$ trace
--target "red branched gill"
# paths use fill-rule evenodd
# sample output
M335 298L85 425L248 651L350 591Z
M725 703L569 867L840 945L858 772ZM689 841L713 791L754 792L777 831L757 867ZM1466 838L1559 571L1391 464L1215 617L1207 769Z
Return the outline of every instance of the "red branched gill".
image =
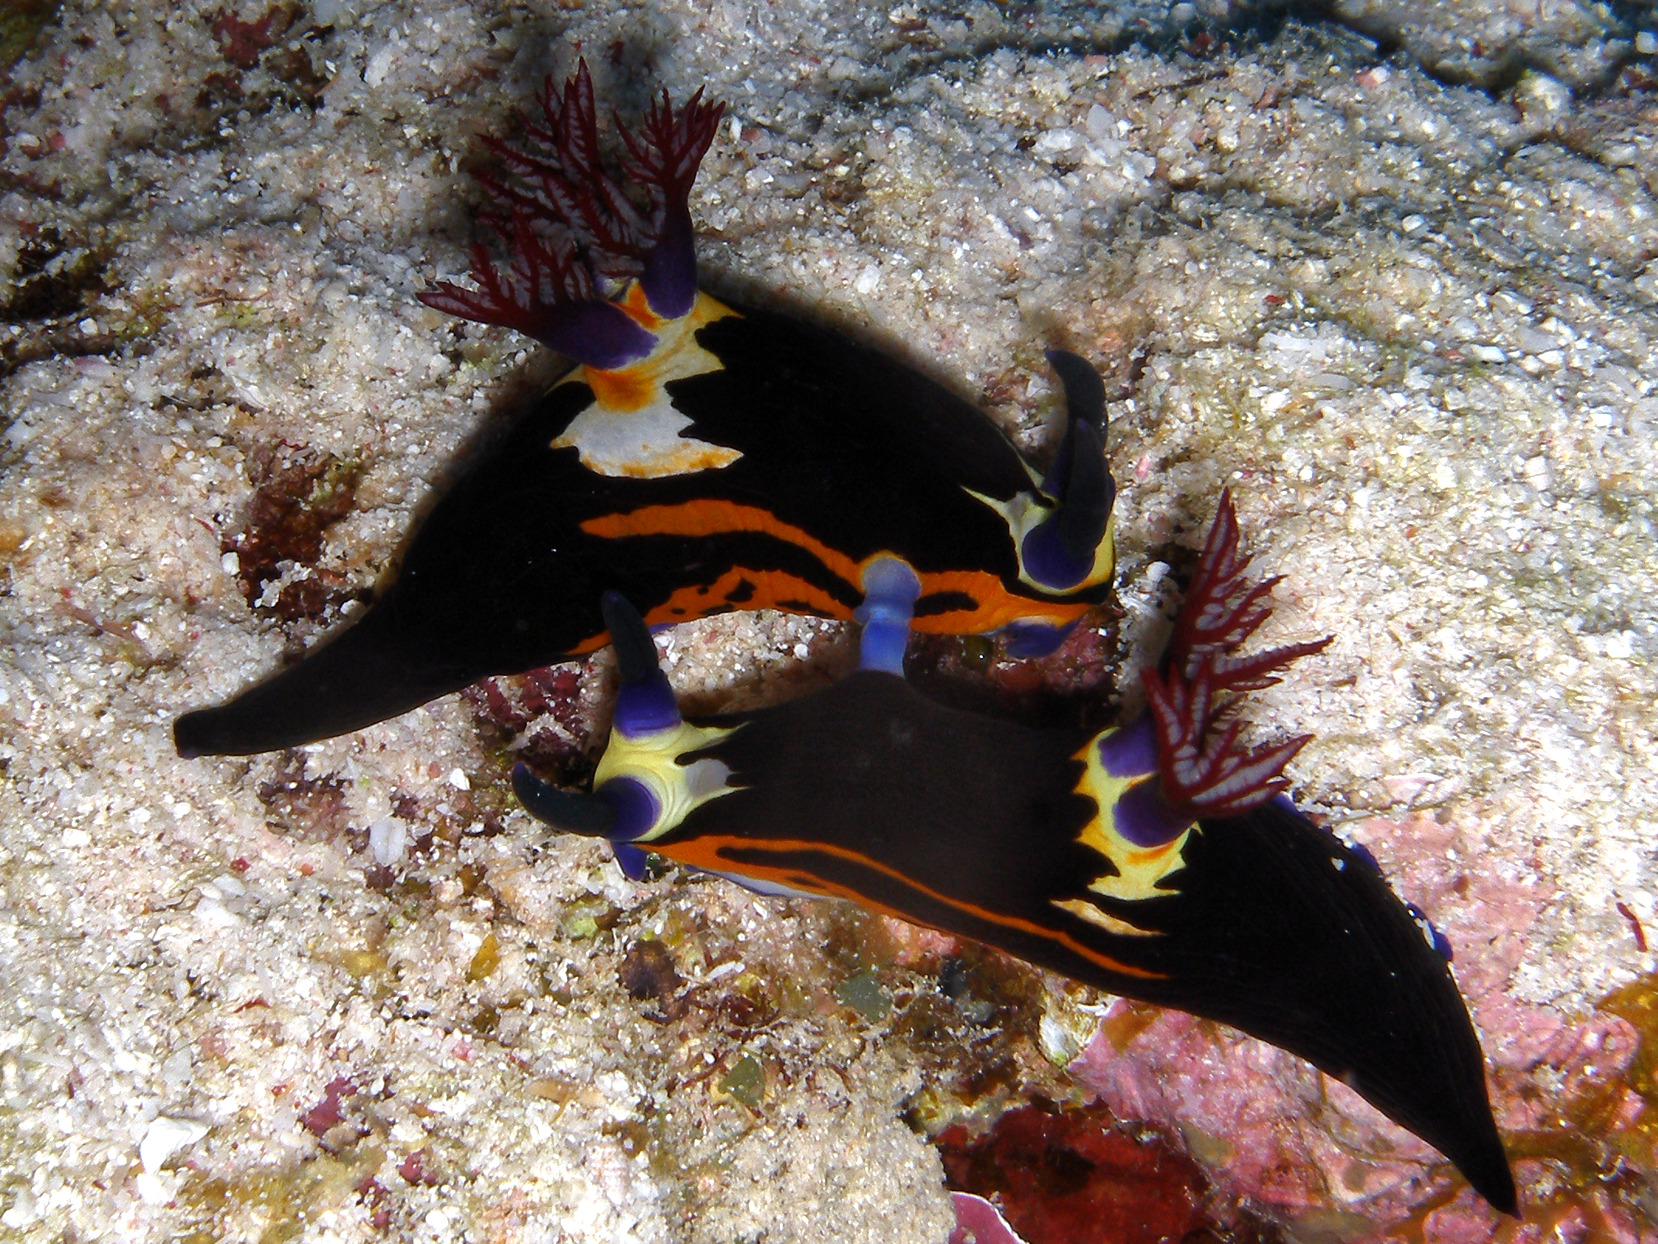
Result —
M1324 650L1331 638L1278 647L1244 658L1235 653L1271 615L1270 591L1284 578L1280 575L1254 582L1246 576L1252 558L1241 552L1239 528L1229 489L1224 488L1192 582L1180 612L1163 663L1179 667L1188 680L1197 677L1197 663L1211 656L1217 687L1234 693L1256 690L1278 683L1276 672L1298 658Z
M508 327L532 337L580 363L604 369L620 367L647 355L656 342L651 323L684 315L696 299L696 268L688 201L697 170L717 130L724 104L703 102L701 89L677 111L664 91L634 132L614 118L624 150L620 163L623 181L612 176L602 161L592 81L584 59L560 89L549 77L540 96L543 124L521 120L522 144L485 140L512 180L481 172L477 179L491 202L477 217L495 239L495 248L481 240L472 247L471 289L444 280L419 296L429 306L474 321ZM643 292L648 314L612 302L635 280Z
M1142 675L1156 736L1159 777L1165 799L1199 817L1237 816L1268 801L1289 787L1284 768L1312 737L1304 734L1275 743L1246 747L1239 741L1247 724L1238 713L1243 693L1274 685L1290 662L1325 649L1332 637L1282 646L1243 657L1237 652L1271 614L1270 592L1283 576L1254 581L1246 574L1251 559L1241 551L1236 515L1228 489L1222 496L1160 670L1145 670Z
M1239 742L1245 723L1235 715L1237 698L1220 698L1212 659L1204 658L1191 681L1172 668L1166 678L1149 669L1142 675L1156 732L1159 777L1163 793L1169 803L1200 817L1237 816L1268 801L1290 785L1283 769L1313 736L1298 735L1279 743L1245 747Z

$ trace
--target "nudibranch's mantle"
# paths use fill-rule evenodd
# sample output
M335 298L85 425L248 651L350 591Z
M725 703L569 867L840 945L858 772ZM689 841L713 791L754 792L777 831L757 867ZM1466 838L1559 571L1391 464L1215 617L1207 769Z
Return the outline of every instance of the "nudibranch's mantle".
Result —
M586 384L594 399L551 443L552 449L575 448L583 468L601 475L646 478L689 474L728 466L742 456L739 449L698 439L692 430L692 419L672 403L666 384L719 371L722 362L697 343L699 328L736 313L706 294L699 294L691 310L681 319L656 323L656 343L646 357L613 371L581 366L560 384ZM630 297L629 304L643 302L641 297Z
M563 88L544 91L545 125L524 127L533 151L492 144L514 182L483 178L496 208L483 216L501 240L503 255L475 247L471 289L444 282L423 297L431 306L532 334L579 364L528 409L494 449L470 464L410 541L397 577L360 619L295 665L223 706L182 716L174 733L182 754L244 754L300 744L379 722L486 675L519 672L594 651L608 639L596 602L606 589L623 591L654 625L761 607L849 620L862 600L864 570L883 557L907 563L922 584L913 625L930 633L1002 633L1015 656L1049 651L1109 591L1115 556L1110 521L1114 490L1104 461L1104 387L1086 362L1059 351L1049 356L1067 391L1067 430L1048 476L1037 475L993 422L950 391L883 354L787 316L726 305L697 289L687 196L720 114L718 104L658 102L636 136L623 131L625 186L601 168L591 84L584 65Z
M906 920L981 940L1097 987L1215 1018L1307 1058L1444 1152L1497 1208L1514 1210L1514 1187L1488 1105L1480 1048L1445 958L1368 858L1309 821L1283 794L1283 767L1306 739L1244 746L1239 698L1327 640L1245 655L1238 650L1266 617L1270 585L1247 582L1229 498L1224 499L1163 666L1146 677L1154 706L1148 718L1105 733L1031 728L934 704L896 674L867 666L828 690L761 712L682 722L642 622L614 596L604 606L623 672L623 704L592 795L564 793L519 768L513 782L528 809L557 828L611 837L626 868L643 866L642 848L766 891L841 897ZM902 601L906 584L884 586L883 600Z

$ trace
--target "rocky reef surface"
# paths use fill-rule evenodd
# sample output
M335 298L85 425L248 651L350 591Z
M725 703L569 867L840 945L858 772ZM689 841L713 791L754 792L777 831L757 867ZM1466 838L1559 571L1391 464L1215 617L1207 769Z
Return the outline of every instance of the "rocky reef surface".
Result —
M1653 499L1658 493L1658 101L1645 10L1580 3L1332 4L1322 22L1257 4L552 4L278 2L15 6L0 35L0 476L0 1223L17 1239L943 1241L954 1219L946 1183L999 1196L1031 1244L1068 1239L1064 1206L1184 1205L1180 1214L1124 1213L1122 1229L1266 1240L1658 1239L1658 988L1646 930L1658 931L1658 580ZM692 200L708 285L873 339L976 398L1039 458L1058 413L1041 351L1064 344L1107 373L1119 498L1120 606L1048 661L1018 666L956 641L916 644L927 677L978 677L1026 708L1133 684L1225 484L1262 569L1285 574L1276 633L1337 640L1260 699L1272 729L1317 734L1295 764L1297 800L1367 846L1452 939L1522 1183L1526 1222L1497 1221L1422 1147L1299 1062L1214 1025L1089 993L997 956L832 905L759 899L709 877L621 878L600 845L546 837L512 804L504 774L520 754L579 775L606 726L609 660L490 683L358 734L271 757L181 762L172 751L172 717L234 693L359 610L416 514L465 453L556 373L556 362L512 335L455 322L414 301L430 280L463 272L479 142L581 53L623 115L703 86L730 107ZM698 709L786 698L847 668L849 637L828 623L750 614L682 627L666 641L676 683ZM1065 1187L1006 1174L1036 1134L1076 1157ZM1018 1143L987 1156L998 1116L1021 1119Z

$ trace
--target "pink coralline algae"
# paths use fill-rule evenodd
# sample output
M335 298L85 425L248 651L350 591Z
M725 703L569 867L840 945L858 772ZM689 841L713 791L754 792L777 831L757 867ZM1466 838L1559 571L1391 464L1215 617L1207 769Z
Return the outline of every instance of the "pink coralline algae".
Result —
M1011 1227L992 1202L971 1193L956 1192L951 1195L958 1224L949 1237L948 1244L1028 1244Z
M343 1121L342 1101L358 1093L358 1086L349 1078L342 1075L331 1081L325 1088L323 1098L300 1118L301 1123L307 1130L320 1139Z
M1400 891L1435 913L1458 952L1457 975L1490 1052L1494 1108L1521 1186L1521 1221L1503 1218L1473 1194L1434 1151L1392 1124L1343 1085L1315 1072L1298 1060L1218 1024L1122 999L1113 1003L1092 1043L1069 1067L1072 1078L1117 1115L1180 1133L1222 1200L1259 1207L1272 1219L1343 1241L1395 1240L1431 1244L1539 1244L1552 1241L1658 1244L1642 1171L1651 1170L1658 1136L1658 987L1650 978L1618 992L1578 1023L1507 993L1525 938L1547 899L1543 892L1485 868L1462 870L1453 861L1483 858L1458 832L1421 813L1401 822L1376 817L1357 824L1354 834L1384 862L1408 854L1414 861L1391 878Z

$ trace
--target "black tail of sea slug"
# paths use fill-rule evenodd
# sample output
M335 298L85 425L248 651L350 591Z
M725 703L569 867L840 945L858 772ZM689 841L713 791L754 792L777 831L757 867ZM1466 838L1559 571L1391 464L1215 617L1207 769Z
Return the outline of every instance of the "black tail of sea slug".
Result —
M1050 472L1033 471L995 423L952 391L876 350L785 314L731 306L700 290L688 195L723 112L699 92L681 108L662 95L633 131L617 124L622 154L615 172L605 165L592 81L584 63L563 86L546 85L538 119L521 121L518 142L491 141L499 172L480 177L487 198L468 282L442 280L421 297L433 308L527 334L572 360L572 370L519 414L504 438L468 466L410 539L397 576L360 618L299 662L222 706L183 715L174 730L181 754L246 754L295 745L380 722L485 675L515 673L591 653L609 640L597 603L604 590L623 591L655 626L731 610L768 608L848 620L864 598L863 572L878 557L905 561L923 584L913 626L932 633L999 633L1014 656L1050 650L1109 592L1114 563L1110 517L1114 490L1104 461L1105 405L1098 375L1074 354L1049 356L1066 390L1066 427Z

